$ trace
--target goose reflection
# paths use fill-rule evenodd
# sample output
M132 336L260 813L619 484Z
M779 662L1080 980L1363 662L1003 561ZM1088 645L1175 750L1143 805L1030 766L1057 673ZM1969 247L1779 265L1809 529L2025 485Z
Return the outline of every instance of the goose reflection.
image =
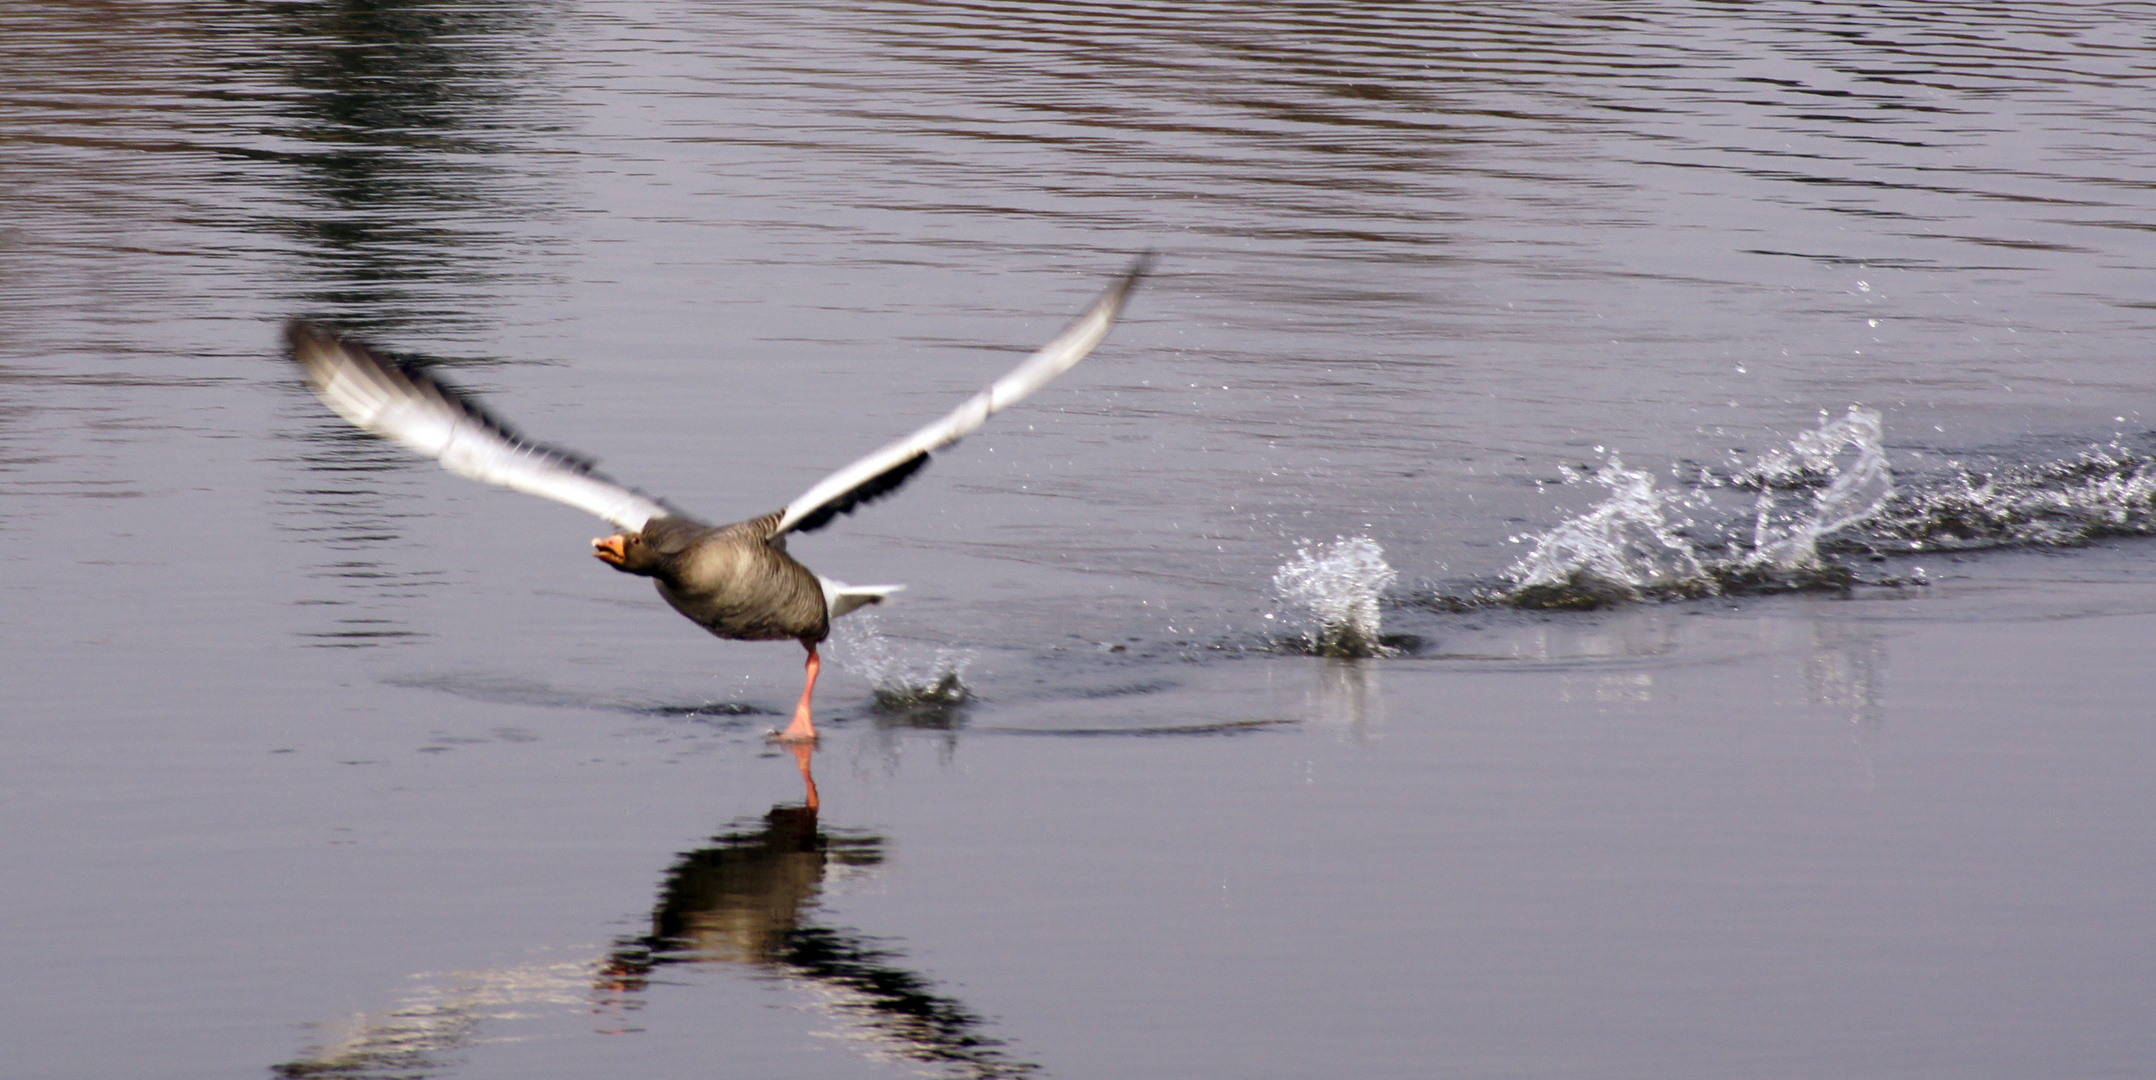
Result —
M271 1067L271 1075L298 1080L425 1080L454 1072L456 1054L483 1040L483 1029L556 1010L589 1011L606 1017L602 1035L639 1030L625 1020L640 1008L657 971L668 966L740 965L815 991L816 1006L844 1021L876 1057L902 1059L940 1075L976 1080L1016 1080L1038 1076L1040 1066L1013 1058L985 1031L986 1021L961 1001L938 993L928 977L903 965L899 952L854 930L820 925L814 919L826 881L871 870L885 859L882 836L821 828L811 767L813 747L792 747L809 788L806 803L777 805L760 818L739 823L679 858L666 874L648 935L618 938L602 957L534 961L496 969L428 975L390 1009L317 1026L322 1041L303 1058Z
M884 859L883 837L820 827L811 767L812 747L794 748L809 788L807 804L775 806L760 819L737 823L706 846L682 855L665 877L649 935L620 938L601 969L596 989L605 1004L631 1010L657 970L671 965L740 964L819 989L819 1005L866 1032L882 1054L929 1066L947 1075L988 1080L1036 1076L1040 1066L1008 1056L1001 1041L984 1034L985 1019L957 999L936 993L931 979L903 965L900 953L854 930L818 925L814 918L825 880L877 867Z

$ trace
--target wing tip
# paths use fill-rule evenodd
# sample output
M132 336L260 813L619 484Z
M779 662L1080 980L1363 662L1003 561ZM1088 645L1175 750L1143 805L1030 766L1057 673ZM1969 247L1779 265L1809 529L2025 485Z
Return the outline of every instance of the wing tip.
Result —
M1065 336L1099 320L1106 320L1097 332L1102 336L1119 321L1130 297L1145 280L1154 273L1158 260L1158 252L1147 248L1135 256L1126 268L1104 291L1096 302L1076 319L1065 332Z
M373 358L373 351L364 344L329 326L304 318L291 318L284 324L282 336L287 358L299 364L312 378L317 376L323 355L333 350L359 352Z
M1136 255L1118 280L1110 286L1107 295L1112 301L1114 311L1118 313L1128 298L1143 281L1154 273L1159 260L1158 251L1151 249L1145 249Z
M288 357L305 366L312 367L306 355L308 351L333 349L358 354L384 368L392 368L414 374L420 369L410 362L389 356L358 335L338 327L304 317L294 317L285 322L282 334Z
M436 383L431 377L422 375L414 365L382 353L360 337L330 325L302 317L296 317L286 321L282 332L287 358L297 363L312 376L318 376L325 364L333 363L332 356L340 353L357 360L367 366L398 374L422 383Z
M323 328L309 319L294 317L284 323L282 335L288 349L295 350L313 339L323 338L328 336Z

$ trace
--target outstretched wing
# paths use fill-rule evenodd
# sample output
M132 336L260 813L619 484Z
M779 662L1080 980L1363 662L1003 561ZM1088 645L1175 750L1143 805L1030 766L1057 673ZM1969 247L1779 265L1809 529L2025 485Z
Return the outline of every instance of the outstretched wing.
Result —
M304 368L312 388L329 407L356 426L439 461L444 468L456 474L540 496L582 509L634 533L648 521L671 512L655 499L615 483L593 470L590 462L570 453L527 441L456 390L417 367L380 356L362 342L304 320L293 320L285 327L290 356Z
M1152 267L1152 255L1142 255L1096 303L1054 339L1001 378L940 419L838 470L788 505L775 531L778 536L790 531L813 531L829 523L833 518L894 491L928 462L929 452L949 444L976 430L990 415L1020 401L1086 357L1111 329L1131 292Z

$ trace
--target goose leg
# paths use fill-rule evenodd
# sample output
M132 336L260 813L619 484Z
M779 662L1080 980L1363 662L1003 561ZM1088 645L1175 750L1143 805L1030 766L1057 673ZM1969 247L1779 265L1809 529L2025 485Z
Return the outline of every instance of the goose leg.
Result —
M814 645L809 645L806 666L806 682L803 693L791 723L777 738L782 742L814 742L818 737L811 717L811 701L815 684L820 670L820 659Z
M812 742L798 742L789 744L788 749L795 755L805 786L805 809L812 813L819 809L819 794L813 777L811 763L815 748Z

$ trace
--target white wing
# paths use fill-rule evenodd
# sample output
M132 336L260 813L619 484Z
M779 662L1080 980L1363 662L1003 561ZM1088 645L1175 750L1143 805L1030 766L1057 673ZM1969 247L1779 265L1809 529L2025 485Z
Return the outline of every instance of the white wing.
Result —
M1020 401L1086 357L1110 331L1131 292L1152 266L1151 254L1139 257L1087 312L1024 362L942 418L838 470L789 504L776 528L776 534L819 529L839 513L849 513L862 504L892 492L926 463L929 451L943 447L978 429L990 415Z
M655 499L614 483L592 470L589 462L569 453L526 441L465 397L420 369L381 357L362 343L302 320L289 322L285 332L292 357L303 366L313 389L330 408L358 427L437 460L448 472L544 497L582 509L634 533L649 519L672 513Z

